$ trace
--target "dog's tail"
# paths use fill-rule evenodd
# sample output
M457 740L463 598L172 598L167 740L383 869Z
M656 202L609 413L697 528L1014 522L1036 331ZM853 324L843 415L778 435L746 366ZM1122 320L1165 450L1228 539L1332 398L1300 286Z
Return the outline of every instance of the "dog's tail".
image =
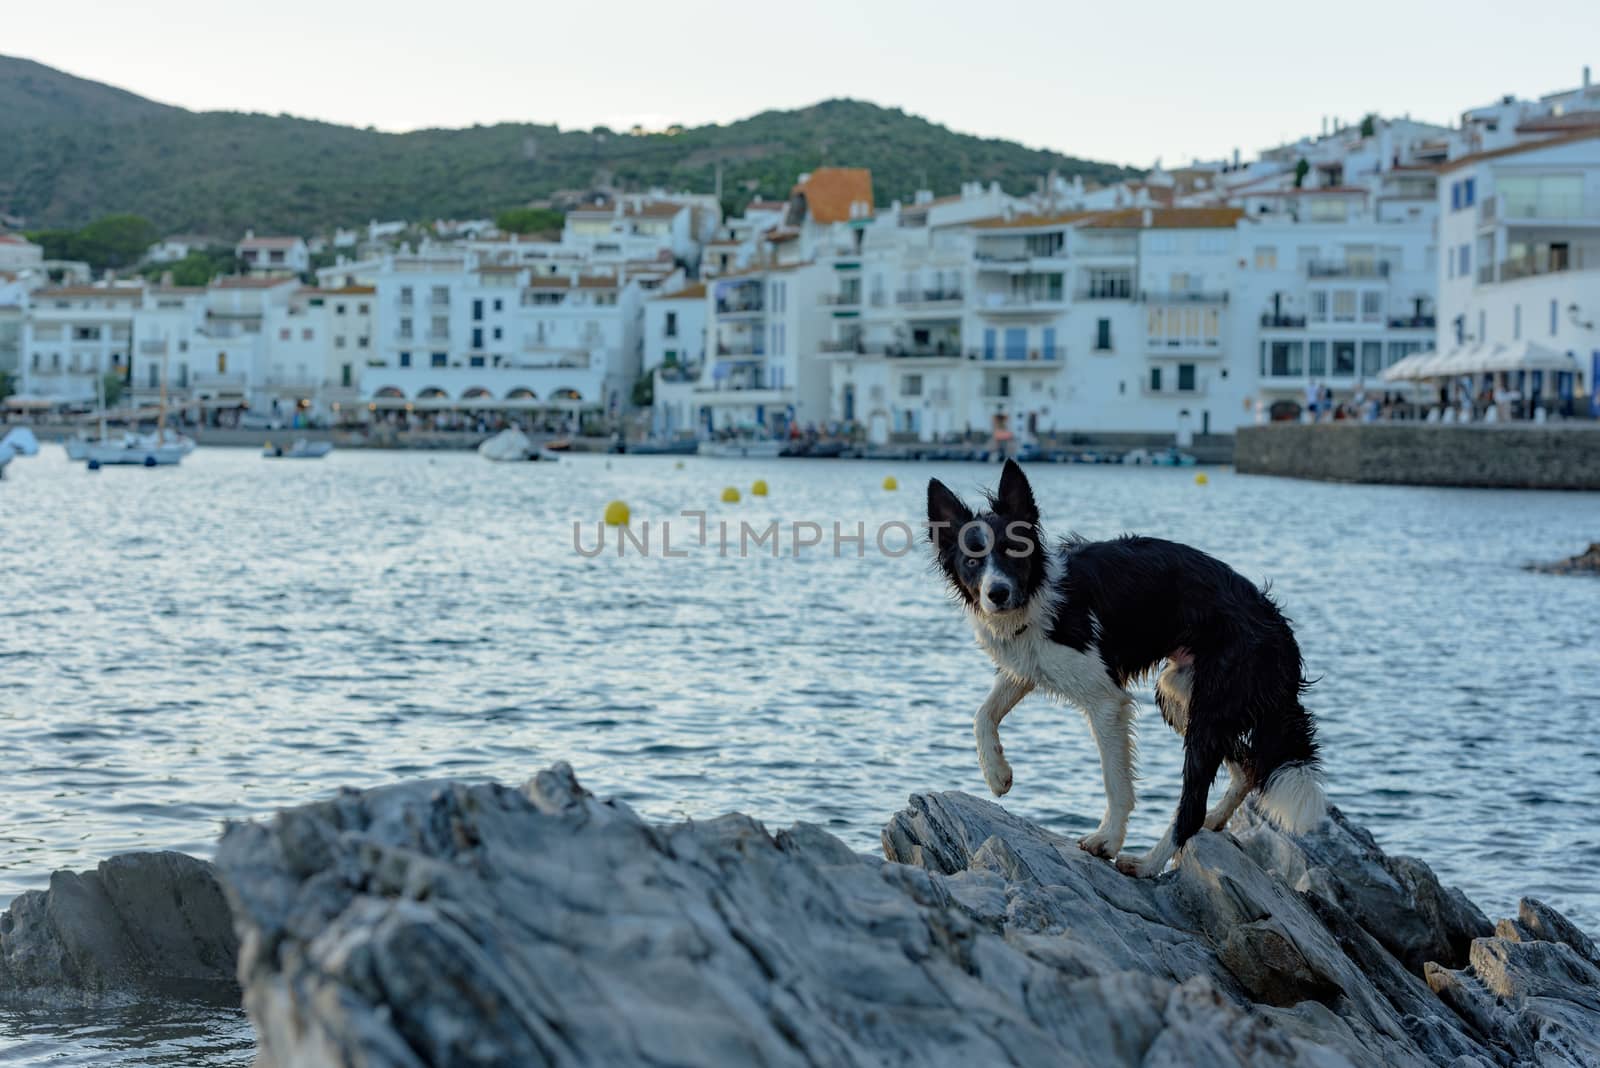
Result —
M1293 833L1303 833L1316 827L1326 814L1327 804L1319 762L1314 757L1308 760L1285 763L1270 773L1261 789L1258 805L1267 817L1282 830Z

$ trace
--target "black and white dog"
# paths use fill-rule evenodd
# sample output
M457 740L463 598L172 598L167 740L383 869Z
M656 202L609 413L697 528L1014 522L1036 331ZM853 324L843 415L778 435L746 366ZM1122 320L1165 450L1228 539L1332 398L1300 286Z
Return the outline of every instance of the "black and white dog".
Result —
M998 724L1021 699L1036 688L1075 705L1085 714L1099 750L1108 805L1099 827L1078 842L1086 851L1115 861L1125 874L1157 875L1199 829L1222 829L1249 791L1260 790L1262 808L1278 825L1295 832L1313 827L1325 810L1313 721L1299 700L1306 687L1302 658L1289 623L1266 594L1223 563L1192 547L1136 535L1091 543L1075 537L1046 544L1031 487L1020 466L1008 460L986 510L976 514L939 480L929 480L928 505L931 545L954 593L964 602L979 640L998 668L992 690L976 714L974 727L980 766L990 790L999 797L1012 787L1012 772L999 743ZM1158 844L1144 856L1119 855L1134 802L1135 704L1126 687L1164 662L1155 693L1164 719L1185 741L1183 784L1175 818ZM1223 797L1207 812L1207 791L1224 763L1231 777Z

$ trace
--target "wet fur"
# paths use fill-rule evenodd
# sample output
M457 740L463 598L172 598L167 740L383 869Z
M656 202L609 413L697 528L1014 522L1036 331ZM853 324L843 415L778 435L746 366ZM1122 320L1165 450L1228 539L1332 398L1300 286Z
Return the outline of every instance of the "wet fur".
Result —
M1133 701L1126 688L1165 665L1156 684L1156 699L1164 720L1184 738L1183 789L1174 819L1162 841L1144 857L1118 857L1118 866L1131 874L1154 875L1203 827L1220 830L1247 793L1260 791L1262 810L1287 830L1307 830L1324 812L1314 722L1299 700L1306 687L1302 658L1289 622L1267 594L1211 555L1175 542L1131 535L1094 543L1073 537L1050 543L1043 534L1031 488L1019 465L1009 461L983 512L973 512L937 479L929 483L930 542L938 565L998 670L996 685L976 717L974 731L985 779L997 795L1011 788L1011 771L998 741L999 721L1028 693L1037 688L1076 705L1085 713L1100 752L1108 804L1101 826L1079 842L1088 851L1114 858L1123 843L1133 802ZM1223 765L1229 769L1229 785L1215 808L1206 810L1208 790Z

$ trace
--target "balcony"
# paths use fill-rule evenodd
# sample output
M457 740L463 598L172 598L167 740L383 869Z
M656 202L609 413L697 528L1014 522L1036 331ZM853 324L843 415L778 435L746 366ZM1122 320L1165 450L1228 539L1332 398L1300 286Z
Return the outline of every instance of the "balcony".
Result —
M1267 312L1260 315L1260 324L1263 328L1274 329L1301 329L1307 325L1307 317L1302 315L1298 316Z
M1051 349L1014 349L998 348L992 351L981 349L968 349L965 357L970 360L991 363L1022 364L1038 364L1049 367L1058 366L1064 358L1065 352L1061 346Z
M978 263L1001 265L1026 263L1033 257L1026 251L979 251L974 254L974 258Z
M1147 303L1180 304L1228 304L1231 295L1225 291L1217 291L1213 292L1193 290L1171 291L1159 291L1141 290L1137 298L1140 302Z
M1168 356L1190 358L1218 357L1223 353L1219 337L1200 337L1192 336L1170 337L1163 335L1147 337L1147 350L1151 356Z
M1480 284L1511 281L1523 278L1548 275L1583 270L1583 249L1570 247L1565 253L1552 254L1547 250L1539 254L1502 261L1496 267L1487 267L1480 269L1478 280Z
M1307 276L1314 279L1331 278L1366 278L1370 279L1387 278L1390 272L1390 265L1387 261L1357 262L1353 263L1347 262L1339 263L1328 261L1311 260L1307 267Z
M1388 327L1395 329L1424 329L1431 330L1436 327L1436 317L1432 315L1420 315L1407 317L1388 317Z
M1093 282L1077 290L1076 299L1082 301L1115 300L1132 300L1135 293L1130 279L1108 279Z
M729 342L719 341L716 347L716 354L723 357L736 356L765 356L764 344L756 341L735 341Z
M896 303L901 305L958 304L963 300L963 292L958 289L936 289L925 289L901 290L896 293Z
M191 376L191 384L195 390L209 390L217 392L242 393L247 385L247 376L243 373L196 373Z
M862 303L860 291L832 293L823 293L820 298L820 305L843 309L858 309Z
M1178 388L1153 388L1147 378L1141 381L1141 395L1149 397L1163 397L1180 399L1206 396L1208 392L1208 383L1203 380L1197 380L1193 387L1187 390Z
M741 299L737 297L723 298L718 298L715 303L715 310L717 315L726 317L735 316L759 316L764 314L764 301L758 297Z
M998 314L1042 314L1066 310L1065 295L1008 293L989 293L981 295L977 307L979 313Z

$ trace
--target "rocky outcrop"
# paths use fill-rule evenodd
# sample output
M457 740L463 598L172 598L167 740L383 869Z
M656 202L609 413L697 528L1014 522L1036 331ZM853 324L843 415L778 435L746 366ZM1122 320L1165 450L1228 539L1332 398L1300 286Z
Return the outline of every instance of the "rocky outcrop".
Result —
M420 782L343 795L226 832L217 859L242 938L239 971L266 1065L975 1065L1600 1065L1600 977L1593 944L1559 914L1532 900L1498 929L1419 862L1386 855L1338 814L1314 834L1289 838L1243 810L1230 834L1202 833L1160 880L1133 881L1052 833L960 792L917 796L883 830L885 860L860 855L809 824L772 834L746 816L651 826L622 804L592 798L560 764L521 788Z
M1529 570L1552 574L1593 574L1600 575L1600 542L1594 542L1589 545L1586 551L1570 558L1556 562L1528 565Z
M236 939L224 895L211 865L175 851L124 854L101 863L95 871L53 873L48 890L23 893L0 916L0 999L51 1000L156 995L177 995L237 1003L239 994L235 978Z

